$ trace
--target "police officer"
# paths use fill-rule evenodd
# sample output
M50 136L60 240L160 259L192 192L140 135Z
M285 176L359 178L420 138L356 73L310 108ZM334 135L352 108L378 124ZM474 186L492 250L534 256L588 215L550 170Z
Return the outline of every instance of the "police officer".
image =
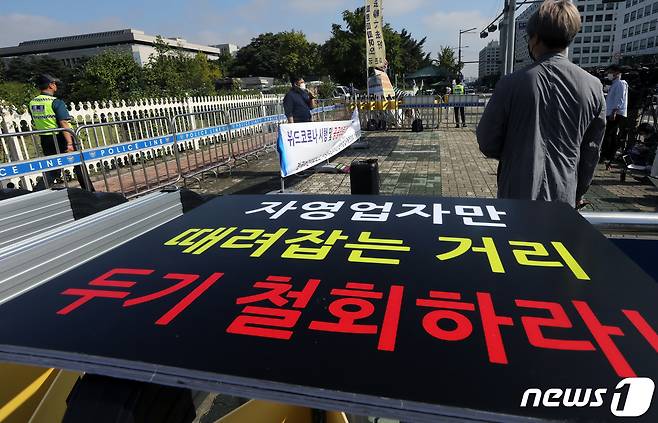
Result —
M456 128L460 128L460 122L459 117L461 113L461 120L462 124L461 127L466 127L465 116L465 111L464 107L455 107L454 110L455 120L456 124ZM463 84L461 79L458 79L453 91L454 95L465 95L465 88Z
M48 130L62 128L67 129L71 128L70 122L71 118L65 104L62 100L54 97L62 81L46 73L37 77L37 85L42 93L29 103L29 110L33 120L35 130ZM63 131L41 134L40 139L43 155L48 156L77 151L73 137L69 132ZM91 191L95 190L80 166L74 166L74 173L82 188ZM49 186L53 185L57 179L61 177L61 170L46 171L44 174ZM34 189L41 190L45 188L45 184L42 178Z

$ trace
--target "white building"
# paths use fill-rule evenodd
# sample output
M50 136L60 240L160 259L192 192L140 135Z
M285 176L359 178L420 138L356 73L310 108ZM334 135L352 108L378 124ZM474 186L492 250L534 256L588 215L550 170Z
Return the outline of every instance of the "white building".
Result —
M539 4L532 4L522 12L516 19L515 43L514 64L514 71L521 69L531 64L532 60L530 57L527 46L526 33L526 29L527 23L530 18L539 8Z
M233 56L235 56L235 55L239 49L237 45L231 44L219 44L215 45L211 45L211 46L220 50L220 54L224 55L225 54L229 54Z
M618 16L619 17L614 47L614 58L619 59L630 56L636 56L653 55L658 54L658 42L657 38L658 34L658 1L632 0L628 0L620 4Z
M19 46L0 48L0 57L5 61L20 57L28 58L35 56L46 55L62 61L66 66L72 66L85 58L95 56L107 50L121 51L131 54L135 61L141 66L148 63L150 56L156 53L155 47L157 36L146 35L143 31L132 29L121 30L69 36L21 42ZM179 38L163 38L164 42L177 49L193 55L199 52L206 54L210 60L217 60L221 52L219 48L191 43Z
M581 14L582 22L582 28L569 49L569 57L573 63L577 64L584 68L605 67L612 63L615 42L617 38L615 34L620 23L619 3L604 3L600 0L573 0ZM637 0L631 1L637 3Z
M479 78L483 78L489 76L501 74L501 54L500 43L497 41L492 41L479 52Z

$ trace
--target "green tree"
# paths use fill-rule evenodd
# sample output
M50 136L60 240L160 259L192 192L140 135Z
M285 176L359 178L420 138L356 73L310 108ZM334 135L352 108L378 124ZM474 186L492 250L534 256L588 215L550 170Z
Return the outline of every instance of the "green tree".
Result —
M215 94L215 83L221 76L221 71L218 64L209 61L206 55L201 53L191 56L186 52L168 44L162 37L157 37L155 47L156 53L150 57L150 61L144 68L144 83L148 95L159 97L178 97L211 95Z
M464 64L459 64L456 55L455 51L453 48L445 46L441 46L440 50L438 54L437 61L438 66L449 71L451 75L457 75L461 70Z
M102 100L132 98L140 96L144 91L142 87L143 81L143 71L129 53L109 50L86 61L79 73L73 86L72 101Z
M0 99L16 107L20 111L25 111L29 102L40 93L33 84L24 83L12 81L0 83Z
M322 46L321 53L325 68L332 77L344 84L354 83L358 87L365 86L366 59L365 32L365 8L361 7L353 11L347 10L343 12L343 19L345 26L337 24L332 25L332 34L329 40ZM405 29L400 32L395 31L389 24L385 24L383 30L387 53L387 58L391 72L395 74L411 73L430 64L430 55L424 52L426 39L417 40Z
M221 73L224 77L228 77L233 76L232 70L235 64L235 58L232 54L228 53L221 54L216 62L217 67L218 67Z
M250 44L240 49L236 55L232 71L233 76L245 77L250 76L271 76L285 79L290 74L309 75L318 73L320 62L320 48L317 44L309 42L303 32L291 31L262 34L252 40Z
M333 97L336 86L337 85L332 82L328 81L324 81L318 88L318 95L320 99L328 99Z

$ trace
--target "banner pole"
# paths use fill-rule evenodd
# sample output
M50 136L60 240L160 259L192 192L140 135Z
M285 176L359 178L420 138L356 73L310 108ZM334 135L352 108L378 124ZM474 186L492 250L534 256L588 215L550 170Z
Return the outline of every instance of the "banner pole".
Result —
M285 192L285 178L283 177L280 178L281 186L281 194L284 194Z

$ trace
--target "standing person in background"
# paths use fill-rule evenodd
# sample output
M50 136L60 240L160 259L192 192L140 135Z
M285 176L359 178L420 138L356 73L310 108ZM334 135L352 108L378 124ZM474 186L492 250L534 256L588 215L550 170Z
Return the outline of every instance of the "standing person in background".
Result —
M567 203L573 207L581 207L584 203L583 197L589 188L598 162L606 123L606 103L601 82L568 59L566 50L581 29L581 16L575 5L570 0L546 0L529 20L526 27L529 52L535 63L500 80L477 128L477 137L480 148L486 157L498 159L498 198L552 201Z
M283 103L285 114L289 123L297 123L312 122L312 117L311 111L314 107L314 98L306 89L306 85L303 78L296 76L291 76L290 80L292 87L291 89L284 98Z
M29 110L33 120L35 130L71 129L70 121L71 117L65 104L62 100L54 97L62 81L46 73L37 77L37 85L41 93L29 103ZM49 156L66 153L75 152L76 148L73 137L68 131L59 131L39 135L43 154ZM74 172L81 188L90 191L95 191L93 186L80 166L74 166ZM43 172L49 187L53 185L57 179L61 177L61 170ZM35 186L35 190L45 190L45 183L42 178Z
M619 135L620 129L624 126L628 113L628 83L621 79L622 75L620 67L614 65L608 68L608 73L607 78L612 81L606 100L607 116L607 127L603 147L601 161L607 160L610 161L614 160L616 152L619 147Z
M462 124L461 127L466 127L465 114L465 107L455 107L454 110L456 128L460 128L460 122L459 117L461 114L461 120ZM454 95L465 95L465 88L461 79L458 79L456 84L454 88Z

